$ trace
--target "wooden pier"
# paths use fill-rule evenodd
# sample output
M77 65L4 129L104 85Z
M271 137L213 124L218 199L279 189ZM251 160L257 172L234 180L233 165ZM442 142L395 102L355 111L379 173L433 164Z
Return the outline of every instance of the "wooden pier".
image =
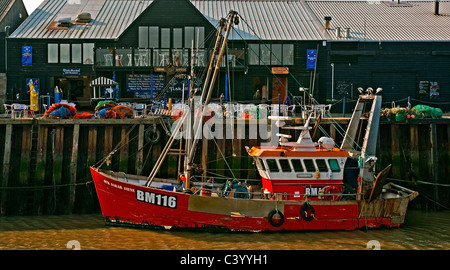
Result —
M167 141L172 121L155 117L125 120L117 119L69 119L65 120L43 119L0 119L0 162L3 166L0 170L0 215L29 215L91 213L99 212L99 207L94 186L89 171L89 166L94 165L116 150L103 165L126 174L148 175ZM402 123L381 122L379 132L378 169L382 169L389 164L393 164L390 178L400 180L400 184L419 191L419 197L412 202L412 207L432 209L450 205L449 192L450 176L450 118L424 119ZM228 176L251 181L260 178L244 147L258 145L263 141L248 128L254 120L241 121L247 128L237 128L237 120L233 125L234 138L239 134L245 135L245 139L229 139L204 140L199 144L196 176L201 179L205 167L209 174L216 174L218 182ZM342 134L329 122L337 122L345 129L350 118L326 118L321 121L322 130L318 130L314 137L315 140L327 133L339 143L342 139ZM173 146L173 152L166 160L158 177L169 177L176 178L181 156L179 152L179 146ZM157 143L149 137L156 127L160 133L160 139ZM295 119L296 124L302 124L304 119ZM297 137L296 131L292 131L293 138Z

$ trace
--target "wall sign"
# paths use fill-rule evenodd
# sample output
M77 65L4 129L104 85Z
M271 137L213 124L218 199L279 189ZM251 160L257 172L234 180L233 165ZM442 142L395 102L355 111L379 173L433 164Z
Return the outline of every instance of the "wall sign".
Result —
M22 66L32 66L32 46L22 46Z
M127 74L127 81L126 88L128 92L156 92L164 90L166 83L164 75L155 75L151 76L150 74ZM151 80L153 76L153 81Z
M314 69L316 67L317 57L317 50L315 49L307 49L307 53L306 60L307 60L306 64L306 68L309 69Z
M81 69L79 68L63 68L62 72L63 76L79 76L81 73Z

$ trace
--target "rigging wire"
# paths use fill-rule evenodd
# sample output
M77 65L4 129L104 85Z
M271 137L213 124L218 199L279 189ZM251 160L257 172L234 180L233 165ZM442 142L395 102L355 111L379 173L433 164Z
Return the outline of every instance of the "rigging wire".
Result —
M240 18L253 33L259 40L269 51L271 54L271 56L275 57L278 62L285 68L286 68L278 58L275 54L273 54L267 44L259 37L255 31L247 22L244 18L238 14ZM334 126L336 131L344 138L345 138L346 131L338 122L332 118L329 112L325 112L329 118L330 123ZM358 148L362 150L362 148L354 139L349 136L348 137L351 141L352 139L352 148L353 150L358 151L357 147ZM249 45L247 41L243 38L239 32L240 31L236 31L236 32L241 38L250 50L251 50L255 53L256 53ZM305 89L304 90L308 95L311 99L314 104L319 105L319 104L316 99L311 96L309 92ZM289 74L299 86L303 86L302 85L293 74L289 72ZM283 85L291 96L293 96L293 94L289 91L283 83ZM281 83L282 83L275 74L274 73L274 77ZM271 69L263 62L264 66L269 70Z

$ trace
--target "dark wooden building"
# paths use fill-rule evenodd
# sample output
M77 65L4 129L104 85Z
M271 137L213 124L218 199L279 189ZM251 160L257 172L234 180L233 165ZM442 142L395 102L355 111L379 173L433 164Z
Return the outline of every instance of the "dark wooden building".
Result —
M7 70L8 50L6 38L9 34L16 30L19 25L28 17L27 11L22 1L23 0L0 0L0 107L6 100L7 78L6 74Z
M340 100L354 100L358 94L357 88L382 87L385 105L394 101L403 106L406 99L444 106L450 98L447 72L450 54L448 29L450 25L449 8L448 1L440 1L440 15L434 14L434 1L409 1L410 4L368 1L278 0L245 1L241 0L82 0L78 1L46 0L8 39L8 100L14 100L18 93L22 101L27 99L26 88L30 79L37 79L41 96L53 93L56 86L63 91L63 98L88 106L93 98L103 98L103 90L94 94L90 82L99 77L105 77L117 82L118 96L122 99L161 97L163 92L168 96L180 97L182 89L187 89L186 79L181 75L190 73L192 51L196 52L195 66L198 78L194 85L201 87L212 49L219 20L233 10L239 13L241 22L232 29L213 98L225 97L234 101L257 103L265 100L269 103L285 102L285 97L305 96L301 89L306 88L320 103L331 103L335 109L341 110ZM31 50L32 60L27 62L22 58L23 50Z
M70 4L63 0L46 0L9 39L11 57L8 90L8 99L14 99L17 94L26 101L26 85L29 78L39 78L40 95L53 94L55 87L62 88L63 98L87 105L94 96L89 82L100 76L115 80L118 84L120 98L149 98L152 90L154 95L165 89L167 95L179 96L185 81L179 74L189 74L192 49L198 52L195 65L197 71L204 75L214 43L217 24L232 9L238 11L242 19L240 24L232 30L213 99L221 95L238 101L259 101L263 98L278 103L278 93L283 100L287 93L295 95L301 85L310 82L314 68L306 68L307 49L316 49L323 39L311 23L307 23L311 15L304 11L303 2L295 3L296 10L291 10L287 2L253 1L199 1L177 0L135 1L86 0ZM32 64L22 63L21 51L27 46L32 49ZM279 31L280 24L271 23L274 19L280 22L287 16L299 24L286 23L282 25L286 32ZM272 4L277 7L267 14L267 4ZM80 15L89 17L84 21L76 18ZM195 85L201 86L201 75ZM287 69L294 75L284 74ZM301 22L306 28L298 27ZM255 21L252 16L260 16ZM267 29L262 28L263 23Z

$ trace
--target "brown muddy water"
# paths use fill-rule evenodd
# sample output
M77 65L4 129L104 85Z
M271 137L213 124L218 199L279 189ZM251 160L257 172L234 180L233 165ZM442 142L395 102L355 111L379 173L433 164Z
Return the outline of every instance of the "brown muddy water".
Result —
M82 215L0 217L0 250L66 250L70 249L93 250L365 250L370 249L393 250L450 250L450 211L425 212L413 210L407 213L405 224L402 228L394 229L343 231L328 231L284 233L219 233L177 232L158 230L150 230L105 226L103 218L100 214Z

